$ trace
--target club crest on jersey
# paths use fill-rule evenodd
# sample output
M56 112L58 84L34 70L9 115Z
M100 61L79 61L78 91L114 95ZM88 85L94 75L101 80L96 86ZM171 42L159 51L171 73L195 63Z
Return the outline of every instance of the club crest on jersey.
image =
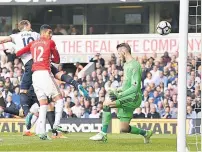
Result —
M136 86L137 86L137 82L134 82L133 85Z

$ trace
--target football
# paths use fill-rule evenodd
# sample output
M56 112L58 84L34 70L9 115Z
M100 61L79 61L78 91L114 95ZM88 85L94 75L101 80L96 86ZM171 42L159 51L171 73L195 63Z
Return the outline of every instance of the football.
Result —
M171 24L169 22L165 21L160 21L162 22L159 22L156 28L157 33L161 35L168 35L171 31Z

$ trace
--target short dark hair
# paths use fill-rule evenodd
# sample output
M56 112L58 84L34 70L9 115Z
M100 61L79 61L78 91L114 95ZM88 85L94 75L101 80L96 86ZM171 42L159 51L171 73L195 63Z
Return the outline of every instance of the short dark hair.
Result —
M122 44L118 44L116 48L117 48L118 51L118 48L123 47L125 47L131 55L131 48L128 43L120 43Z
M45 24L40 27L40 32L44 30L52 29L50 25Z

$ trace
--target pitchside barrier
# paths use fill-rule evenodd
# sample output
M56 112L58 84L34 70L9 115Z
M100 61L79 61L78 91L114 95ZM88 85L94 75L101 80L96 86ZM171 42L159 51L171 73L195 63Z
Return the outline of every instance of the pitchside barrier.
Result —
M176 134L177 132L177 119L134 119L131 121L131 125L135 125L140 128L145 129L151 129L154 133L155 134ZM98 132L100 131L102 126L101 121L101 119L87 119L71 118L69 119L62 119L61 122L62 127L66 128L70 132L86 132L84 133L93 132ZM0 132L14 132L18 133L19 132L23 132L25 129L25 124L23 119L1 119L0 124ZM200 133L200 127L201 120L199 119L187 119L186 124L187 122L186 126L187 134L193 134ZM110 124L108 132L111 133L120 133L119 119L113 119L111 124ZM47 122L47 132L50 128L50 126ZM30 131L34 131L35 127L32 127L34 128ZM199 127L195 127L195 126L199 126Z

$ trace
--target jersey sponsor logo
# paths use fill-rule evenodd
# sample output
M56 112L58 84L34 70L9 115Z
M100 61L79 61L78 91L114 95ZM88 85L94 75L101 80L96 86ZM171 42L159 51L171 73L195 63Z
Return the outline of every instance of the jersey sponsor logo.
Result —
M12 2L21 3L25 3L32 2L37 3L43 0L1 0L0 3L8 3ZM44 2L57 2L57 0L47 0Z

